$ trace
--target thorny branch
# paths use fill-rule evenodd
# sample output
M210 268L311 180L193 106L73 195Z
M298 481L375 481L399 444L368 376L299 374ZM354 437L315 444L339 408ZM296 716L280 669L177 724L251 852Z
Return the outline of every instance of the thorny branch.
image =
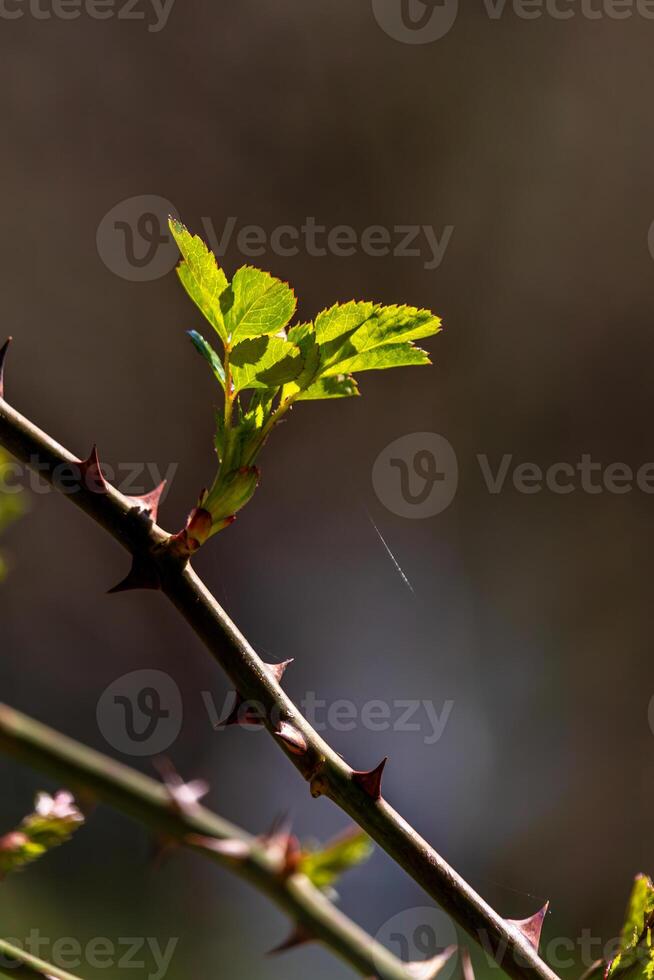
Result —
M381 796L381 780L384 763L369 772L356 772L317 734L282 688L274 672L259 657L191 567L167 548L172 537L156 524L158 499L162 488L145 498L129 498L104 481L95 448L87 460L79 460L5 402L0 380L0 444L26 465L38 469L41 476L59 490L57 476L66 465L78 473L79 491L65 495L105 529L132 555L132 571L113 591L140 588L161 589L190 625L230 678L242 700L263 705L262 722L309 784L313 796L328 796L370 835L474 940L493 952L505 971L515 980L538 977L542 980L557 980L556 975L538 955L538 937L546 908L522 923L501 917Z

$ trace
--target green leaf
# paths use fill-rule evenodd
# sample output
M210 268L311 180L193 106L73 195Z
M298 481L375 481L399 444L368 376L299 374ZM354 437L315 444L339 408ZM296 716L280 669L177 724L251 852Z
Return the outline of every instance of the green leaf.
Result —
M177 268L179 278L190 297L222 339L223 343L227 343L227 334L221 306L221 297L228 287L228 282L224 271L217 266L215 256L198 236L194 236L178 221L170 219L169 226L184 259Z
M53 848L65 843L84 822L84 817L75 804L72 795L64 791L60 791L52 797L44 792L37 795L34 812L24 819L17 829L0 838L0 878L10 872L18 871Z
M224 368L219 356L212 346L195 330L190 330L188 334L197 351L206 359L210 366L214 375L221 385L224 391L225 385L225 375Z
M356 302L352 301L345 304L336 304L330 308L319 313L315 321L315 333L318 341L322 346L339 337L344 337L350 334L360 327L372 314L375 308L375 304L368 302Z
M333 340L325 348L321 360L324 368L332 371L352 371L430 363L425 357L412 359L408 352L412 347L414 340L430 336L440 331L442 322L429 311L405 306L377 306L371 313L354 331ZM361 359L360 355L369 354L391 344L395 349L395 355Z
M376 348L355 354L326 369L324 373L325 378L344 372L350 372L354 373L369 370L382 369L405 366L427 365L431 364L428 354L423 350L408 343L384 344Z
M275 278L268 273L249 266L243 266L236 272L229 288L221 297L221 306L230 344L246 338L276 334L283 330L288 324L296 309L296 299L292 289L285 283Z
M624 923L621 934L619 951L608 966L606 977L612 978L619 974L622 980L651 980L654 976L654 949L652 945L652 926L654 922L654 887L649 877L644 874L636 877L628 905Z
M233 384L235 392L250 388L257 389L276 388L298 377L304 365L299 348L281 337L262 336L243 340L233 348L230 357Z
M359 395L359 389L356 381L351 375L340 374L334 376L321 378L304 391L297 396L297 401L337 398L350 397Z
M373 851L373 845L368 836L363 832L358 830L353 830L320 849L304 852L300 860L299 871L307 876L315 886L323 890L331 887L342 874L368 860Z

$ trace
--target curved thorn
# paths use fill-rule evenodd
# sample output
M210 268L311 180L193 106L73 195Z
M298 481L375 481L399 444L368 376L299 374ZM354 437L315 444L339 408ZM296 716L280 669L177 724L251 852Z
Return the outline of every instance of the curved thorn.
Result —
M116 594L129 591L138 590L161 590L161 584L159 575L155 566L149 563L145 563L140 561L135 558L131 568L127 576L113 588L109 589L107 594Z
M507 919L506 921L517 928L537 952L539 947L540 939L543 923L549 907L549 900L540 910L530 917L522 920L517 920Z
M9 336L0 350L0 398L4 398L4 369L8 350L13 338Z
M388 758L386 757L382 761L375 769L368 771L352 771L352 780L364 790L374 801L378 801L381 797L381 787L383 774Z
M161 501L162 496L166 488L166 482L164 479L157 487L145 494L136 496L129 496L129 499L135 503L135 505L141 508L149 513L153 521L156 522L158 517L158 511Z
M287 722L282 722L274 733L275 737L284 743L289 751L293 754L298 756L306 754L308 747L306 740L302 734L295 728Z
M293 930L289 937L281 944L268 952L266 955L271 956L280 954L314 941L314 937L303 927L298 925Z
M94 444L88 459L79 461L80 479L83 489L96 494L106 494L108 486L103 474L97 451L97 446Z
M417 980L434 980L457 949L457 946L452 945L432 959L428 961L408 964L407 968L411 976Z
M266 667L273 676L276 681L280 683L284 675L287 668L294 662L293 658L277 664L265 664Z
M227 727L238 726L242 727L263 726L263 720L255 705L248 705L240 695L236 692L236 700L234 705L227 717L214 725L214 730L217 731ZM242 707L246 705L245 709Z

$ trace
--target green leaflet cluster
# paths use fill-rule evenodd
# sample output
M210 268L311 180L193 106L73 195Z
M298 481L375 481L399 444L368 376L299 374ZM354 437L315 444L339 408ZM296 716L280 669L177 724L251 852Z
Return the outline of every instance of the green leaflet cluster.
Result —
M36 799L34 812L25 818L17 829L0 838L0 878L11 872L17 871L43 855L48 851L66 842L84 821L84 817L75 804L72 795L65 791L60 791L53 797L45 793L39 793Z
M24 497L22 493L4 493L0 492L0 534L4 532L5 528L18 518L24 511ZM0 449L0 484L5 485L5 481L10 463L10 458L4 451ZM0 581L5 577L7 569L5 560L0 552Z
M372 842L365 832L356 829L343 835L321 848L306 848L302 853L297 870L306 875L315 886L326 892L332 892L333 886L344 873L368 860L373 852Z
M606 968L604 975L607 979L620 977L620 980L651 980L654 976L654 950L652 932L654 924L654 885L647 875L638 875L635 880L629 901L620 939L619 951Z
M297 305L293 290L287 284L256 268L245 266L237 270L230 282L203 241L189 232L180 222L171 219L170 228L183 257L177 270L182 285L212 327L220 344L218 350L197 331L189 331L194 345L207 362L224 395L224 409L217 417L216 449L220 466L212 488L204 492L182 535L180 544L191 553L213 534L225 527L251 498L258 483L258 471L254 463L273 427L296 402L349 397L360 394L355 375L363 371L431 363L427 354L414 342L438 333L442 322L429 311L407 306L384 306L370 302L339 303L319 313L313 322L292 324Z

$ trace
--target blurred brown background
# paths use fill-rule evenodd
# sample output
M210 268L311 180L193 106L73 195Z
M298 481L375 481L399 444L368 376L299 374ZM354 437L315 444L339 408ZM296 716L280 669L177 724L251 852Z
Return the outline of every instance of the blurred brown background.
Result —
M454 704L441 739L429 746L422 731L326 733L348 760L361 768L389 755L385 794L500 912L522 918L549 897L548 937L614 936L634 872L654 870L650 826L654 740L648 721L651 680L652 496L642 493L518 493L510 482L495 496L485 487L476 454L548 465L582 458L637 467L653 459L651 370L654 269L647 238L654 215L650 97L654 20L606 16L524 19L508 7L494 20L480 1L460 10L450 33L430 44L406 44L384 32L369 3L177 0L163 29L151 32L144 20L37 18L25 5L22 18L1 20L3 332L15 335L6 396L62 443L82 455L96 441L105 460L179 465L160 519L175 530L211 475L212 408L219 394L183 331L202 324L171 273L142 282L115 274L98 251L96 236L102 218L123 200L152 194L168 199L194 231L209 217L219 232L230 215L270 231L314 217L326 227L414 224L455 228L439 268L424 269L427 256L312 255L243 257L232 238L224 266L254 262L295 285L303 318L351 296L430 307L444 317L446 332L427 343L436 366L362 376L362 399L302 405L275 436L263 458L263 484L234 527L213 542L196 564L230 613L267 660L297 659L286 685L292 695L354 700L430 699ZM211 780L210 805L257 833L288 809L301 836L325 839L346 823L328 802L316 801L263 734L212 731L200 692L209 690L220 708L229 686L193 635L157 594L104 595L127 570L121 550L62 497L36 494L29 515L2 540L14 567L1 592L0 698L116 756L97 727L96 706L107 685L136 669L160 669L174 677L184 701L183 731L168 752L184 775ZM139 827L103 808L75 842L0 889L3 935L180 937L169 977L345 978L350 972L318 948L267 961L261 954L284 937L284 918L244 885L182 853L157 873L148 866L149 840ZM424 430L443 434L459 457L459 492L446 512L411 521L388 510L372 490L372 464L389 441ZM371 865L342 881L342 907L373 933L398 912L429 904L415 885L378 852ZM1 759L0 817L7 830L27 811L33 791L49 783ZM415 590L407 589L368 518L374 520ZM121 756L150 772L148 760Z

